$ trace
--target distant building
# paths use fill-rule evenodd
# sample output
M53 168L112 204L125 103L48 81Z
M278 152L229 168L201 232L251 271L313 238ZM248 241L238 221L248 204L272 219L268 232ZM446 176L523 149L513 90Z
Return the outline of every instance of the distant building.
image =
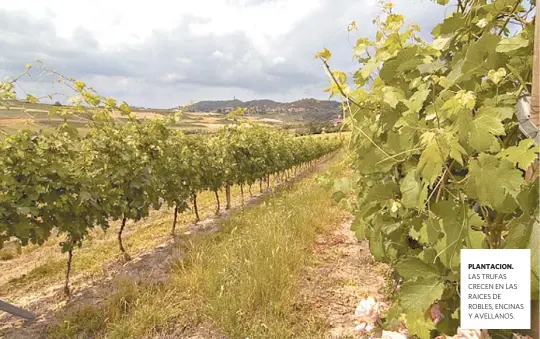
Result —
M335 118L331 120L332 123L334 127L336 127L343 124L343 119L341 118Z

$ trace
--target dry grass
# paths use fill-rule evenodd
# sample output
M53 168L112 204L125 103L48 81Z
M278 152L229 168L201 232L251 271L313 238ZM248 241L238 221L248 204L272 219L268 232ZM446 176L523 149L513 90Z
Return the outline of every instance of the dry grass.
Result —
M198 338L214 338L218 334L231 338L322 338L325 327L296 302L300 272L313 256L310 250L314 243L316 235L342 219L344 213L330 198L331 193L318 185L313 177L304 180L283 191L274 197L267 197L261 204L234 214L221 225L220 231L207 235L199 235L193 238L187 256L176 267L169 282L163 286L138 286L128 282L121 282L115 294L100 307L87 307L65 317L61 323L49 331L49 338L117 338L182 337L186 334L197 334L199 327L210 328L213 335L205 335ZM334 166L333 171L336 176L342 170L342 166Z

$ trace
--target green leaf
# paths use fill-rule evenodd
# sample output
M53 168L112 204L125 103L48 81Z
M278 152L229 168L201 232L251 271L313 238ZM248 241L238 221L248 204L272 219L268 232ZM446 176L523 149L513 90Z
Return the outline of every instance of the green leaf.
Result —
M446 64L439 60L435 60L435 61L422 64L419 64L418 67L417 67L421 74L428 74L435 73L442 70L446 69Z
M435 244L436 242L443 233L437 220L433 219L427 219L422 225L420 229L420 233L419 242L423 244Z
M351 226L351 230L355 233L356 238L359 240L364 240L366 237L366 228L365 221L361 218L355 218L355 219Z
M444 289L444 286L438 278L434 276L430 277L420 277L415 281L406 281L399 290L399 302L400 304L406 312L413 312L417 311L424 312L436 301L440 299Z
M416 311L407 313L406 316L407 330L409 335L414 335L418 338L431 338L431 330L435 330L435 324L434 326L433 321L426 316L426 312L418 310Z
M417 178L414 170L411 170L405 177L402 181L400 188L402 196L401 201L405 207L410 208L414 208L423 209L425 202L427 198L427 186L422 184Z
M406 280L415 279L419 277L427 278L440 277L440 275L436 266L428 264L417 258L410 257L401 260L396 264L396 269L401 276Z
M398 190L398 185L394 182L388 182L386 183L376 183L368 192L365 202L378 201L382 201L392 199L394 198Z
M499 145L498 140L495 136L505 135L505 129L502 123L500 115L498 111L494 109L485 108L478 111L477 115L473 120L469 130L469 141L471 146L476 150L481 152L484 151L493 151L498 149Z
M497 157L482 152L477 159L471 159L469 163L469 172L466 189L469 196L474 199L478 199L478 201L481 205L495 208L504 202L507 194L515 198L520 191L522 185L525 183L521 172L515 168L513 163L505 159L497 159Z
M464 27L465 21L466 19L463 14L456 11L452 15L448 17L441 23L437 25L433 28L432 33L435 36L443 35L445 34L454 33L458 31ZM441 2L448 2L448 0L441 0Z
M450 201L441 201L431 206L433 212L440 218L440 223L445 236L438 239L435 245L435 248L442 263L448 268L454 271L459 270L460 254L460 249L463 248L463 242L466 237L471 226L477 226L483 224L478 215L466 205L457 205Z
M495 49L500 40L500 36L492 34L484 33L480 39L470 44L467 50L464 64L461 69L461 71L469 76L472 76L476 74L484 74L492 68L491 63L496 54L494 53Z
M370 229L368 233L369 247L371 253L375 259L381 261L385 261L386 253L384 245L384 241L382 233L382 225L383 227L382 221L374 224Z
M409 108L409 110L416 113L420 111L422 107L430 92L430 90L423 84L419 86L419 87L410 98L409 100L404 100L405 105Z
M497 157L501 159L506 159L510 161L515 165L517 165L520 169L525 170L532 164L537 157L540 147L534 145L534 139L525 139L520 142L518 146L512 146L500 152Z
M531 218L527 215L522 215L521 217L512 221L509 225L509 231L505 241L505 248L512 249L522 249L527 248L531 250L531 297L534 300L538 300L539 286L539 276L540 278L539 269L540 265L539 258L540 242L539 244L540 234L540 228L538 220Z
M484 244L486 237L483 231L479 230L475 230L469 227L468 232L467 238L468 244L468 248L475 249L480 249L484 248Z
M431 184L435 183L436 179L442 172L442 167L446 160L445 151L440 149L439 145L435 136L433 136L428 142L426 147L422 153L420 157L418 165L417 170L421 175L424 182Z
M507 53L528 46L530 42L528 39L524 39L522 35L518 35L510 38L505 38L500 41L496 48L496 52L505 53Z

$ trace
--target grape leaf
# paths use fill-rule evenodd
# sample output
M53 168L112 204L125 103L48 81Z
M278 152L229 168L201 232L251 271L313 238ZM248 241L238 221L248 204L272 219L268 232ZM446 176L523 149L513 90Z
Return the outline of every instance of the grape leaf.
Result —
M434 136L429 142L424 150L421 155L419 161L417 171L421 173L423 181L430 184L433 184L442 171L442 167L445 162L446 158L442 153L438 143Z
M408 334L410 335L414 335L418 338L431 338L431 330L435 330L435 326L432 320L427 317L425 312L419 310L417 311L407 313L406 318Z
M525 139L520 142L517 146L512 146L500 152L497 157L501 159L506 159L510 161L515 165L517 165L520 169L525 170L532 164L537 157L538 152L540 149L540 147L534 145L534 139Z
M321 58L325 60L326 60L330 59L332 54L331 53L327 48L324 48L324 50L315 54L314 57L315 58Z
M427 89L425 85L420 85L417 91L413 94L409 100L404 100L405 105L409 108L409 110L416 113L420 111L422 107L430 92L429 89Z
M423 209L425 202L427 198L427 186L422 184L416 177L415 171L413 170L408 173L403 180L400 187L402 197L401 201L405 207L410 208L414 208Z
M407 280L411 279L415 279L419 277L429 278L434 277L439 277L440 275L438 270L436 266L428 264L417 258L410 257L401 260L397 263L396 268L398 272L403 278Z
M496 48L496 52L507 53L521 48L526 47L529 45L529 40L524 38L520 35L519 35L509 38L505 38L501 40L498 44Z
M488 206L494 208L503 203L507 194L516 197L524 183L524 180L520 171L509 161L505 159L498 160L497 157L482 152L477 159L471 159L469 165L469 174L466 188L467 192L470 197L478 200L481 205ZM497 182L497 185L492 184Z
M488 72L488 79L489 79L496 84L497 84L505 77L507 73L505 68L500 68L497 70L493 70L493 69Z
M400 289L399 296L399 303L406 312L425 311L437 300L440 299L444 289L444 286L438 278L434 276L430 277L418 277L418 279L414 281L406 281Z
M469 128L469 141L471 146L479 152L486 151L494 151L499 145L497 138L494 136L505 135L505 130L498 112L497 110L484 109L479 111L476 117L472 121Z
M540 268L539 256L540 242L539 244L540 234L540 229L539 222L536 215L533 219L528 215L522 215L520 218L512 220L508 226L509 230L508 234L505 240L505 248L514 249L527 248L531 250L531 296L534 300L538 300L539 286L539 266Z

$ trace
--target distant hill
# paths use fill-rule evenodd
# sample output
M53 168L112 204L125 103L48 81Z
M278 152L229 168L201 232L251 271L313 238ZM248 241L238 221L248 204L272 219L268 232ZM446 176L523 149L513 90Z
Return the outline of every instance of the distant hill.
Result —
M271 113L279 113L309 121L327 121L338 117L341 113L341 105L338 101L324 100L309 99L303 99L288 103L284 103L266 99L248 101L244 102L238 99L221 101L200 101L184 108L186 112L208 112L221 113L225 114L235 110L239 107L243 107L248 108L247 114L252 115L263 115Z

